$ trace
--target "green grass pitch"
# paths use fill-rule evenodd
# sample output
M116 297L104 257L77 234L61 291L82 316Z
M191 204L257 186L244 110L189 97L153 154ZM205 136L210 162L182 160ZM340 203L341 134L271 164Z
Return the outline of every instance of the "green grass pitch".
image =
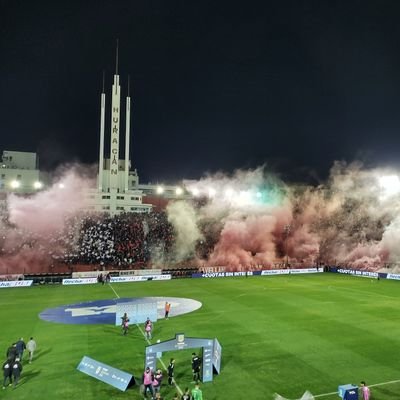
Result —
M20 385L14 390L10 388L1 391L0 397L11 399L83 399L87 400L124 399L141 399L137 386L123 392L77 371L78 362L85 355L140 377L143 372L145 340L137 327L131 326L128 337L122 336L119 327L108 325L68 325L41 321L37 315L46 308L101 299L111 299L115 297L113 290L121 297L164 296L193 298L203 303L202 307L193 313L155 322L153 341L170 339L182 331L186 336L218 338L222 346L222 372L210 383L201 384L204 400L253 399L273 399L274 392L290 399L298 399L307 389L314 395L335 392L339 384L358 383L364 379L370 386L400 379L400 282L326 274L239 278L185 279L159 282L127 283L109 285L46 286L0 290L1 315L0 344L4 358L7 347L21 336L25 339L34 336L38 344L37 358L30 365L25 361ZM191 387L190 351L162 354L165 365L171 356L176 358L176 380L180 388ZM400 399L400 382L370 387L374 400L396 400ZM176 390L166 386L165 379L162 392L166 400L171 400ZM316 397L325 400L338 399L337 394Z

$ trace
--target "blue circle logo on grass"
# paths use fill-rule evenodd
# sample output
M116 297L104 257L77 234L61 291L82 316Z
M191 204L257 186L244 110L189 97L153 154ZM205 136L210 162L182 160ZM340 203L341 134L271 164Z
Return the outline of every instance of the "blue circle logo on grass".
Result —
M180 315L194 311L200 308L202 304L196 300L183 298L151 297L143 297L141 298L127 298L111 299L92 301L60 306L55 308L49 308L40 313L39 316L42 320L67 324L115 324L118 303L128 303L132 305L139 304L143 305L147 303L152 304L157 303L157 319L164 319L164 310L165 302L171 303L170 317Z

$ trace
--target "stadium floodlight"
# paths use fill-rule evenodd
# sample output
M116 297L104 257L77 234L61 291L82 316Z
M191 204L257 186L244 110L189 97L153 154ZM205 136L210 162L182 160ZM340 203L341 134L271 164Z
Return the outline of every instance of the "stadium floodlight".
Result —
M20 181L16 180L12 180L10 184L12 189L18 189L20 186Z
M384 197L395 195L399 193L400 193L400 180L398 176L396 175L388 175L384 176L379 177L379 184L382 189L383 189L384 193Z
M35 189L41 189L43 186L43 184L39 181L35 181L33 185Z
M232 198L234 194L234 192L231 188L228 188L227 190L226 188L225 195L227 199L232 199Z
M164 192L164 188L162 186L158 186L156 190L157 195L158 194L162 194Z
M214 188L210 188L209 187L208 192L209 197L214 197L216 194L216 190Z
M240 205L247 205L251 203L251 194L250 192L246 190L247 191L240 191L239 196L239 201Z
M66 186L62 183L59 183L58 186L59 189L64 189L65 187Z
M180 196L181 195L183 194L183 189L179 187L177 187L175 191L176 195Z
M193 196L197 196L201 193L200 192L198 188L192 188L191 191L193 195Z

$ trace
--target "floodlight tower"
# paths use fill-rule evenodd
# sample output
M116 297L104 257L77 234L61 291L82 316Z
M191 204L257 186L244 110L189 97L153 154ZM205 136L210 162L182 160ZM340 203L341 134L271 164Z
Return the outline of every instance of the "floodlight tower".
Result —
M130 105L131 105L129 92L130 86L130 78L128 75L128 94L126 100L126 120L125 141L125 167L124 180L125 186L124 184L125 194L128 190L128 186L129 170L130 167L129 162L129 157L130 135Z
M116 56L116 71L114 77L114 82L112 88L112 102L111 125L111 134L110 157L110 183L109 185L110 191L114 190L118 190L118 182L119 160L119 140L120 118L120 98L121 90L119 82L118 67L118 41L117 39Z
M105 118L105 88L104 90L105 82L105 74L103 70L103 84L101 96L101 105L100 128L100 139L99 160L98 183L98 187L99 191L103 191L103 179L104 157L104 140Z

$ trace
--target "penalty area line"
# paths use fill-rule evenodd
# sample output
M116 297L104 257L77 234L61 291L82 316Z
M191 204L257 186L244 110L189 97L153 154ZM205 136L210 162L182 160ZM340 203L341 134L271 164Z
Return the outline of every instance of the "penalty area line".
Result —
M391 380L393 381L388 381L375 384L369 385L367 386L372 387L376 387L400 382L400 380ZM324 397L336 394L338 394L338 392L336 391L334 392L326 393L312 396L315 398Z

